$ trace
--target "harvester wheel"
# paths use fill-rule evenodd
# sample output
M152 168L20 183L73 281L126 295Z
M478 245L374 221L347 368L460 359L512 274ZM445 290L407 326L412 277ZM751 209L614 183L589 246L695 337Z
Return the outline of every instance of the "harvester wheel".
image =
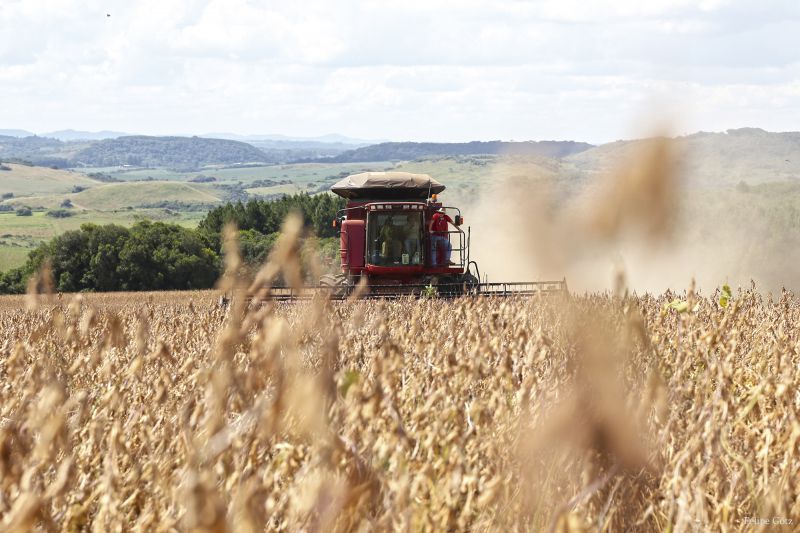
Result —
M325 287L329 287L330 296L335 297L341 297L347 295L348 289L348 282L347 277L343 274L325 274L320 279L320 286Z
M464 293L469 294L473 294L477 293L479 286L480 282L478 278L474 275L468 271L462 276L461 281Z
M461 296L463 292L463 288L460 282L460 276L448 276L440 278L436 286L439 297L452 298Z
M439 281L438 288L439 295L452 298L461 296L465 294L472 294L476 292L479 282L475 276L468 272L460 276L450 276L443 278Z

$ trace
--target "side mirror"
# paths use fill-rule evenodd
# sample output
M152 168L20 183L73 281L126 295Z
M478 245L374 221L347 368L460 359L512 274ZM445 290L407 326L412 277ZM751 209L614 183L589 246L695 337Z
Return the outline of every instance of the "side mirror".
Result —
M463 217L460 215L456 215L454 219L454 222L455 226L461 226L463 223Z

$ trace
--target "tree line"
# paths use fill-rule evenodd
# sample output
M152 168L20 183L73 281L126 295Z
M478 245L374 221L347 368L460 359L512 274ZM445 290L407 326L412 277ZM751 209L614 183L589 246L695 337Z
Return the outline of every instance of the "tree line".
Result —
M61 292L106 291L181 290L211 288L222 272L222 245L221 232L226 223L232 222L239 228L240 246L243 260L254 269L264 261L275 242L283 220L292 210L302 214L308 235L321 237L321 249L331 255L335 254L335 232L330 223L344 203L328 194L312 196L302 193L271 201L254 200L244 203L238 202L218 207L210 211L195 230L166 222L141 221L128 228L118 225L83 224L80 229L66 232L37 247L22 266L0 274L0 293L23 293L29 280L49 259L56 289Z
M331 223L337 212L345 207L345 200L337 196L323 194L311 196L303 193L270 200L251 200L245 203L240 201L226 204L211 210L199 224L198 229L218 234L228 221L235 222L240 230L253 230L266 235L278 232L283 221L291 211L299 211L303 216L305 226L320 238L337 236L337 231Z

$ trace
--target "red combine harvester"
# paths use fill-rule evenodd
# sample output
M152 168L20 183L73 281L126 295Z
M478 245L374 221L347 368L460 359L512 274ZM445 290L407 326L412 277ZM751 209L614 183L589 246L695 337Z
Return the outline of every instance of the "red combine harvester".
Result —
M566 291L566 281L546 282L482 283L477 263L470 259L470 227L464 228L464 218L458 208L443 205L437 197L446 187L427 175L398 172L368 172L349 176L336 183L331 190L349 201L333 222L340 230L341 274L322 276L319 288L328 289L333 297L345 297L364 279L368 288L365 297L390 297L425 294L448 297L479 294L500 296L533 294Z

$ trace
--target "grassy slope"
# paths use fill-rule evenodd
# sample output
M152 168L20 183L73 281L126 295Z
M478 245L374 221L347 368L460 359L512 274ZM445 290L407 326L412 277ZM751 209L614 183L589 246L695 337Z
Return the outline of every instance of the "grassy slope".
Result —
M449 158L437 158L401 163L394 170L418 173L426 173L447 186L442 196L448 203L464 205L475 202L482 193L495 190L494 186L510 184L521 181L554 181L567 180L571 183L579 181L579 174L574 165L560 161L541 157L528 156L498 157L474 158L465 157Z
M0 239L0 271L5 271L22 265L25 261L30 251L30 248L24 246L16 245L12 241L8 241L5 239Z
M332 164L319 163L278 165L251 167L230 167L210 166L195 172L183 172L164 169L155 169L139 168L121 169L117 167L89 168L80 169L84 173L99 172L106 173L120 180L129 181L141 180L149 178L165 181L188 181L199 175L216 177L218 183L249 182L261 179L284 180L289 180L295 183L303 183L322 180L327 177L336 175L342 172L354 173L364 170L384 170L393 164L386 162L374 162L376 163Z
M270 187L263 187L247 188L246 191L252 195L257 195L288 194L293 194L301 192L303 190L294 184L286 184L284 185L278 185Z
M188 203L211 203L220 201L220 197L209 192L209 188L203 184L192 184L168 182L136 182L126 183L110 184L73 195L69 195L76 206L80 206L90 209L113 209L150 204L161 201L180 201Z
M63 200L69 199L76 208L100 211L142 206L164 201L178 201L186 203L215 203L221 201L221 196L206 184L166 182L132 182L104 184L77 193L19 198L6 201L12 205L28 205L34 207L55 208L59 206Z
M700 133L678 138L674 141L675 152L679 159L683 173L694 186L707 186L734 185L742 181L752 185L762 183L800 179L800 133L771 133L753 129L742 129L721 133ZM646 144L647 140L634 140L609 143L566 158L565 161L590 174L608 172L621 167Z
M0 194L12 192L15 196L24 196L62 194L70 192L74 186L92 187L102 184L97 181L89 178L81 173L68 170L58 170L42 167L34 167L5 163L12 171L0 171Z
M461 157L457 158L434 158L401 163L396 166L394 170L407 172L426 173L448 186L477 185L487 180L508 178L531 179L544 177L551 178L566 174L571 169L557 160L540 157Z

